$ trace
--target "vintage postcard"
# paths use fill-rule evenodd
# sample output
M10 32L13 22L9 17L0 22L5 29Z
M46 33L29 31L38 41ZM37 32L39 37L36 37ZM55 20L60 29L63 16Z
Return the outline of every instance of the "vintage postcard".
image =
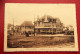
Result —
M5 6L5 18L4 23L5 21L4 26L4 52L9 52L24 51L78 51L78 39L77 30L76 15L76 5L74 4L48 4L50 3L46 4L42 3L43 4L37 3L6 3Z

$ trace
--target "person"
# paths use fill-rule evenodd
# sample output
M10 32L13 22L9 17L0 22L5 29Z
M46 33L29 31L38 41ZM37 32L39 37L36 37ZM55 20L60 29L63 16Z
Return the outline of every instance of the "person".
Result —
M25 31L26 38L27 37L29 37L29 33Z

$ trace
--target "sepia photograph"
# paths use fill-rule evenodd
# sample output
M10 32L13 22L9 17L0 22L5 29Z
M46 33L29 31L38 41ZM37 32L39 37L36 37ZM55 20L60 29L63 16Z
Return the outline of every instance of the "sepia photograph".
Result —
M47 3L49 4L41 3L42 4L38 3L6 3L5 6L5 12L4 27L4 52L9 52L24 51L78 51L78 41L77 30L76 11L76 7L75 9L76 5L74 4L53 4Z

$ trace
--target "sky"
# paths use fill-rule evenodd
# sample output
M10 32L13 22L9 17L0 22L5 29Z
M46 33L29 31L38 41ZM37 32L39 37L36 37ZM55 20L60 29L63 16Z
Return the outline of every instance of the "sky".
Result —
M34 17L35 19L36 20L38 16L41 17L45 15L49 15L55 18L59 18L64 25L73 25L73 27L76 23L76 11L75 4L51 4L47 3L49 4L45 4L31 3L6 3L5 6L5 21L6 23L10 23L13 24L13 17L14 19L14 25L19 25L25 21L30 21L34 22Z

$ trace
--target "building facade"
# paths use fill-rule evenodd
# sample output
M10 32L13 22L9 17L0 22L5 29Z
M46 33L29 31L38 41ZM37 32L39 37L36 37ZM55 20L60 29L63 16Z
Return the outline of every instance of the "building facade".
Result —
M36 19L34 26L35 24L35 31L36 33L40 33L41 35L41 33L46 34L52 34L57 33L61 33L63 29L63 22L62 24L59 18L53 18L52 16L48 16L46 15L40 18L38 16L37 21Z

